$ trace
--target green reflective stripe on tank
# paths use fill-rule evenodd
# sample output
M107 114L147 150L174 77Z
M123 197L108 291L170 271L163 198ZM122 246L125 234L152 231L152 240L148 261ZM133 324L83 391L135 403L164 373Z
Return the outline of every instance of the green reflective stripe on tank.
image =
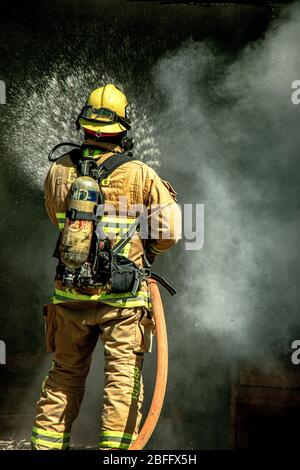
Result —
M57 222L58 224L59 230L63 230L65 225L66 215L65 213L58 212L54 215L56 215Z
M134 218L129 218L116 216L112 217L104 215L101 220L102 222L114 224L116 225L121 224L125 224L125 225L134 223L136 219Z

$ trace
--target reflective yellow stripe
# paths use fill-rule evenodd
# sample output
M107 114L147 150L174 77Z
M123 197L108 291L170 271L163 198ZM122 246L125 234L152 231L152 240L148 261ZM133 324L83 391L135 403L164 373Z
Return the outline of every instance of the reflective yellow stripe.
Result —
M58 212L54 215L56 215L56 217L58 225L59 230L63 230L65 225L66 215L65 213Z
M127 433L116 431L101 431L100 435L103 436L116 437L128 439L132 440L132 439L136 437L136 435L134 434Z
M120 228L116 222L116 226L113 227L109 226L105 226L105 225L102 227L105 234L109 236L109 235L113 233L116 235L116 239L115 243L116 243L122 238L126 236L130 224L128 224L124 227ZM126 245L123 248L120 253L122 255L128 257L130 252L131 244L131 238Z
M112 217L104 215L101 220L102 222L118 224L132 224L134 223L136 219L135 218L131 218L121 217L117 216L117 215Z
M99 446L102 448L113 448L128 449L132 443L133 442L134 442L137 436L137 434L132 434L116 431L102 431L100 434L100 439Z
M129 256L132 240L133 239L130 239L120 252L119 254L124 256L128 258ZM116 242L114 243L118 243L119 240L123 238L124 232L126 236L126 229L125 231L121 230L118 236L117 235Z
M67 442L61 443L57 443L43 440L43 439L32 437L31 440L32 443L35 444L41 445L48 448L53 449L57 449L62 450L68 447L69 444Z
M109 236L111 234L115 234L116 236L116 243L123 237L125 237L130 226L130 225L134 223L135 219L111 218L104 220L105 218L104 216L101 221L104 222L103 229L104 233ZM131 245L131 240L128 241L128 242L121 251L120 254L127 257L129 256ZM104 224L106 223L112 223L115 225L113 226L109 226ZM124 225L121 228L120 225Z
M103 229L104 233L107 235L111 233L122 236L122 235L127 233L129 226L135 222L135 218L127 218L115 216L116 217L103 216L101 220L104 224ZM64 229L66 218L66 214L64 213L57 212L56 217L58 224L59 229L62 230ZM105 224L113 224L110 226ZM130 246L127 250L129 251ZM123 225L123 227L119 226Z
M112 223L118 225L118 224L122 224L126 225L129 224L129 225L134 223L136 219L134 218L128 218L116 216L112 217L104 215L101 219L102 222L107 223ZM57 219L64 220L66 219L66 213L56 212L58 213L55 213Z
M120 254L128 258L129 256L130 251L131 247L131 239L124 247L121 251Z
M114 306L118 306L124 308L130 308L139 307L143 306L147 308L151 308L151 304L148 292L140 291L137 292L136 296L134 296L130 293L122 293L118 294L108 293L102 293L98 294L90 295L77 294L74 290L70 291L66 291L55 289L54 295L51 300L53 304L57 304L62 302L73 301L100 301L106 304Z
M133 301L127 301L119 299L115 301L111 301L103 300L101 298L101 302L107 305L114 306L112 307L127 308L144 307L148 309L151 309L151 304L150 299L140 299ZM55 304L63 303L68 301L67 299L63 300L58 299L52 296L51 301L54 305Z
M139 367L134 367L134 371L133 375L134 381L132 393L131 395L134 400L137 400L139 397L141 385L141 369L137 368Z
M109 235L111 233L116 233L116 235L119 231L120 230L119 227L111 227L103 226L102 228L104 233L107 235Z
M55 295L56 295L68 298L69 299L86 301L87 300L92 300L91 298L92 296L81 294L76 293L73 289L72 291L68 290L64 291L64 290L55 289ZM102 296L100 295L97 297L99 298Z
M131 444L132 443L128 443L128 444L111 441L106 441L104 442L100 441L99 446L102 448L113 448L128 449Z
M40 435L47 436L60 439L64 438L68 438L70 437L70 433L60 432L51 431L42 429L43 428L38 428L34 426L33 427L32 431Z
M107 223L120 224L124 224L124 225L128 224L132 224L134 223L136 219L131 217L132 218L126 217L119 217L118 215L111 217L107 215L104 215L101 220L103 222ZM57 219L65 219L66 217L66 213L64 212L55 212L55 215Z
M127 297L134 299L140 297L148 298L148 293L143 291L138 291L134 297L131 293L107 293L107 292L96 294L91 295L81 294L78 293L74 290L65 290L55 289L55 295L65 297L70 299L79 300L96 301L101 300L105 298L114 299L121 299Z
M127 228L121 228L117 226L113 227L109 226L103 226L102 228L105 234L108 235L112 233L116 234L118 236L126 238L123 236L126 235L129 227L128 225Z
M102 180L101 181L100 185L103 186L109 186L110 182L110 176L108 176L108 177Z

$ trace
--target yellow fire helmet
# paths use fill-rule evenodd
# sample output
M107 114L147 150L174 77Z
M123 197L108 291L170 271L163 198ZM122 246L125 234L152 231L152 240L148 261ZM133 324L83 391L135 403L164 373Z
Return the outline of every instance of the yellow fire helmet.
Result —
M126 110L128 104L127 99L123 92L116 86L112 84L108 84L99 88L98 88L91 92L86 103L77 119L77 128L82 127L86 132L98 136L102 134L108 134L112 135L131 130L130 121L127 117Z

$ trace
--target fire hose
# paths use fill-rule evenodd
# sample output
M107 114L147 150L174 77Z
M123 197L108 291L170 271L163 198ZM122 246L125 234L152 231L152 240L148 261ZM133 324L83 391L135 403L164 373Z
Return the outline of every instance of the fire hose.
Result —
M167 332L163 306L158 286L156 281L150 278L149 284L152 306L154 319L156 327L157 357L157 365L155 385L152 400L149 411L142 428L133 444L129 448L128 450L140 450L144 448L151 436L155 428L159 418L163 404L165 395L168 371L168 351Z

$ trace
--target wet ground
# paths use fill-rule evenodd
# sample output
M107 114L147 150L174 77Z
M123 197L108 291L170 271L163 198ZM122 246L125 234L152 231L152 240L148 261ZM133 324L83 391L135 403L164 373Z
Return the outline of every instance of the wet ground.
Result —
M30 450L30 442L24 439L22 439L18 441L11 439L9 440L0 440L0 450Z
M3 439L5 440L0 440L0 451L10 450L31 450L31 442L25 439L18 440L10 439ZM70 446L70 450L98 450L97 448L90 446Z

